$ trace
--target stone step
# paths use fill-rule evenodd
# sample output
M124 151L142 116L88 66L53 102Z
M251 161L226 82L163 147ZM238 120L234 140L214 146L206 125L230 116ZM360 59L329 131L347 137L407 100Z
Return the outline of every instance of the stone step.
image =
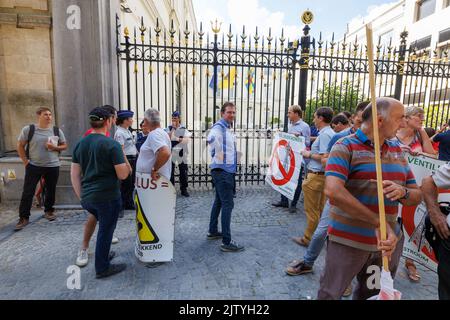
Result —
M71 185L58 185L56 191L56 197L55 204L60 205L79 205L80 203Z

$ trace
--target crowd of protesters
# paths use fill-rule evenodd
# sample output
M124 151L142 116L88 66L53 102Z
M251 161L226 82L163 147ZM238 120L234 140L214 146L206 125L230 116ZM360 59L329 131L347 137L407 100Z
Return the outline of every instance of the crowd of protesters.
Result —
M285 270L288 275L295 276L311 273L315 262L323 247L327 244L325 263L317 299L339 299L352 293L354 299L366 299L376 294L378 289L367 288L368 266L382 266L382 256L389 256L391 276L395 278L403 248L402 217L398 213L399 204L415 206L425 199L431 222L436 229L440 240L437 249L440 299L450 299L450 237L449 225L437 202L437 188L448 188L450 183L450 165L443 166L430 177L425 179L420 189L404 156L422 154L446 161L450 160L450 131L447 124L436 130L423 127L424 111L418 107L405 105L392 98L377 98L377 111L383 173L383 190L385 197L387 240L380 240L380 223L378 214L372 105L363 101L353 108L353 113L341 112L336 115L331 107L321 107L315 110L312 127L303 120L303 109L297 105L289 107L287 116L289 120L288 133L305 138L307 149L302 151L303 161L294 198L291 202L284 196L273 206L285 208L295 214L302 193L307 223L303 234L292 239L296 244L308 248L303 258L291 261ZM125 210L134 210L134 179L136 171L150 174L154 180L163 176L174 182L175 165L179 170L181 195L188 197L188 168L186 160L191 133L181 123L180 112L172 113L172 123L167 129L161 129L160 113L154 109L147 110L136 137L132 132L134 112L126 110L117 111L112 105L94 108L87 117L91 127L75 146L72 156L71 178L74 189L88 215L76 264L82 267L87 265L89 243L98 222L99 226L95 251L95 267L97 278L103 278L123 271L127 265L110 263L116 254L109 247L120 240L113 236L117 223ZM25 166L25 178L16 231L22 230L28 223L37 185L37 197L44 195L44 217L51 221L57 218L54 208L56 187L60 168L59 153L68 148L63 131L52 124L52 111L41 107L37 112L37 123L24 127L18 139L17 151ZM233 127L236 111L234 103L226 102L221 109L221 119L213 125L207 139L211 154L211 174L215 188L215 198L211 211L207 240L222 239L220 249L225 252L239 252L245 249L231 237L231 219L235 194L235 176L239 159ZM411 281L419 281L420 277L414 261L405 258L405 268ZM352 279L356 279L357 287L351 288ZM222 227L219 232L219 215Z

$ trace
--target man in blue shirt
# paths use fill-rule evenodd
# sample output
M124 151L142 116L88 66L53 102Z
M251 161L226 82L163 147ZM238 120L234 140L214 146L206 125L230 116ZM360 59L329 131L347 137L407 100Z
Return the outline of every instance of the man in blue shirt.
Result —
M145 142L149 133L149 130L143 119L140 124L141 132L138 132L136 138L136 147L139 153L142 146Z
M310 241L319 221L321 213L325 204L324 186L325 182L324 168L321 161L327 151L328 144L335 133L330 126L333 116L333 110L328 107L320 107L314 114L314 124L319 130L319 134L317 138L311 146L311 151L303 150L302 154L305 158L310 159L308 166L308 173L306 179L303 183L304 201L304 207L307 218L307 225L303 237L294 237L293 241L300 245L307 247Z
M450 130L448 130L440 133L433 137L433 142L439 142L439 158L437 159L444 161L450 161ZM445 126L445 128L448 128L448 126ZM450 125L450 120L448 124L449 125Z
M210 153L212 158L210 166L211 170L211 174L216 192L215 200L211 212L209 230L207 239L222 239L221 250L225 252L236 252L241 251L245 248L232 240L230 227L231 221L231 215L234 205L234 195L235 175L237 168L237 161L236 138L234 134L231 130L231 126L235 119L236 109L235 105L231 102L226 102L221 109L222 118L216 123L212 127L207 139L207 143L210 148ZM222 232L218 232L218 218L222 210L221 220Z
M313 235L307 250L304 255L303 260L295 260L290 263L286 270L286 274L293 276L309 273L313 271L313 266L321 251L326 241L329 219L330 203L327 201L322 212L319 223ZM337 141L342 138L355 133L362 123L362 113L369 103L369 101L363 101L357 106L352 117L353 126L338 133L333 136L328 145L327 152L322 161L325 167L328 156L332 148ZM351 288L344 294L345 297L351 294Z
M302 119L302 111L301 107L297 105L294 105L288 108L288 117L290 122L288 128L288 133L297 136L301 136L305 137L305 144L308 146L310 143L310 127ZM301 163L300 166L300 170L297 188L296 188L294 196L290 206L288 202L288 198L281 194L281 201L277 203L271 204L276 207L282 207L289 208L289 212L294 213L296 212L296 207L302 188L302 180L303 168Z

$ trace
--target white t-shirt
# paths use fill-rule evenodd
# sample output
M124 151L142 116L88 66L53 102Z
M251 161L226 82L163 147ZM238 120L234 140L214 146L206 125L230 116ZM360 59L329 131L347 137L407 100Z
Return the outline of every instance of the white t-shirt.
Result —
M130 156L136 156L138 152L136 148L134 138L131 132L130 131L119 126L118 125L114 136L114 140L116 140L122 147L123 145L125 155Z
M156 154L159 149L163 147L167 147L171 150L171 142L169 137L167 133L161 128L157 128L149 133L146 140L142 146L139 154L136 167L136 171L142 173L146 173L150 174L153 167L156 161ZM171 156L168 161L160 168L158 172L163 176L170 180L172 167L171 162Z

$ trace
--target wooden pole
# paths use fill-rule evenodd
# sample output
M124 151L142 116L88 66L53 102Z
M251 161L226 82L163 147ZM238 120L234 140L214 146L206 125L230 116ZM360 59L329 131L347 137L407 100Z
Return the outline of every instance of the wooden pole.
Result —
M376 85L373 53L373 32L371 22L366 25L367 52L369 71L369 77L371 101L372 111L374 144L376 172L376 177L379 209L380 231L381 240L386 240L387 236L384 198L382 181L381 150L379 135L377 109L376 104L375 83ZM383 256L383 267L385 271L389 272L388 258Z

